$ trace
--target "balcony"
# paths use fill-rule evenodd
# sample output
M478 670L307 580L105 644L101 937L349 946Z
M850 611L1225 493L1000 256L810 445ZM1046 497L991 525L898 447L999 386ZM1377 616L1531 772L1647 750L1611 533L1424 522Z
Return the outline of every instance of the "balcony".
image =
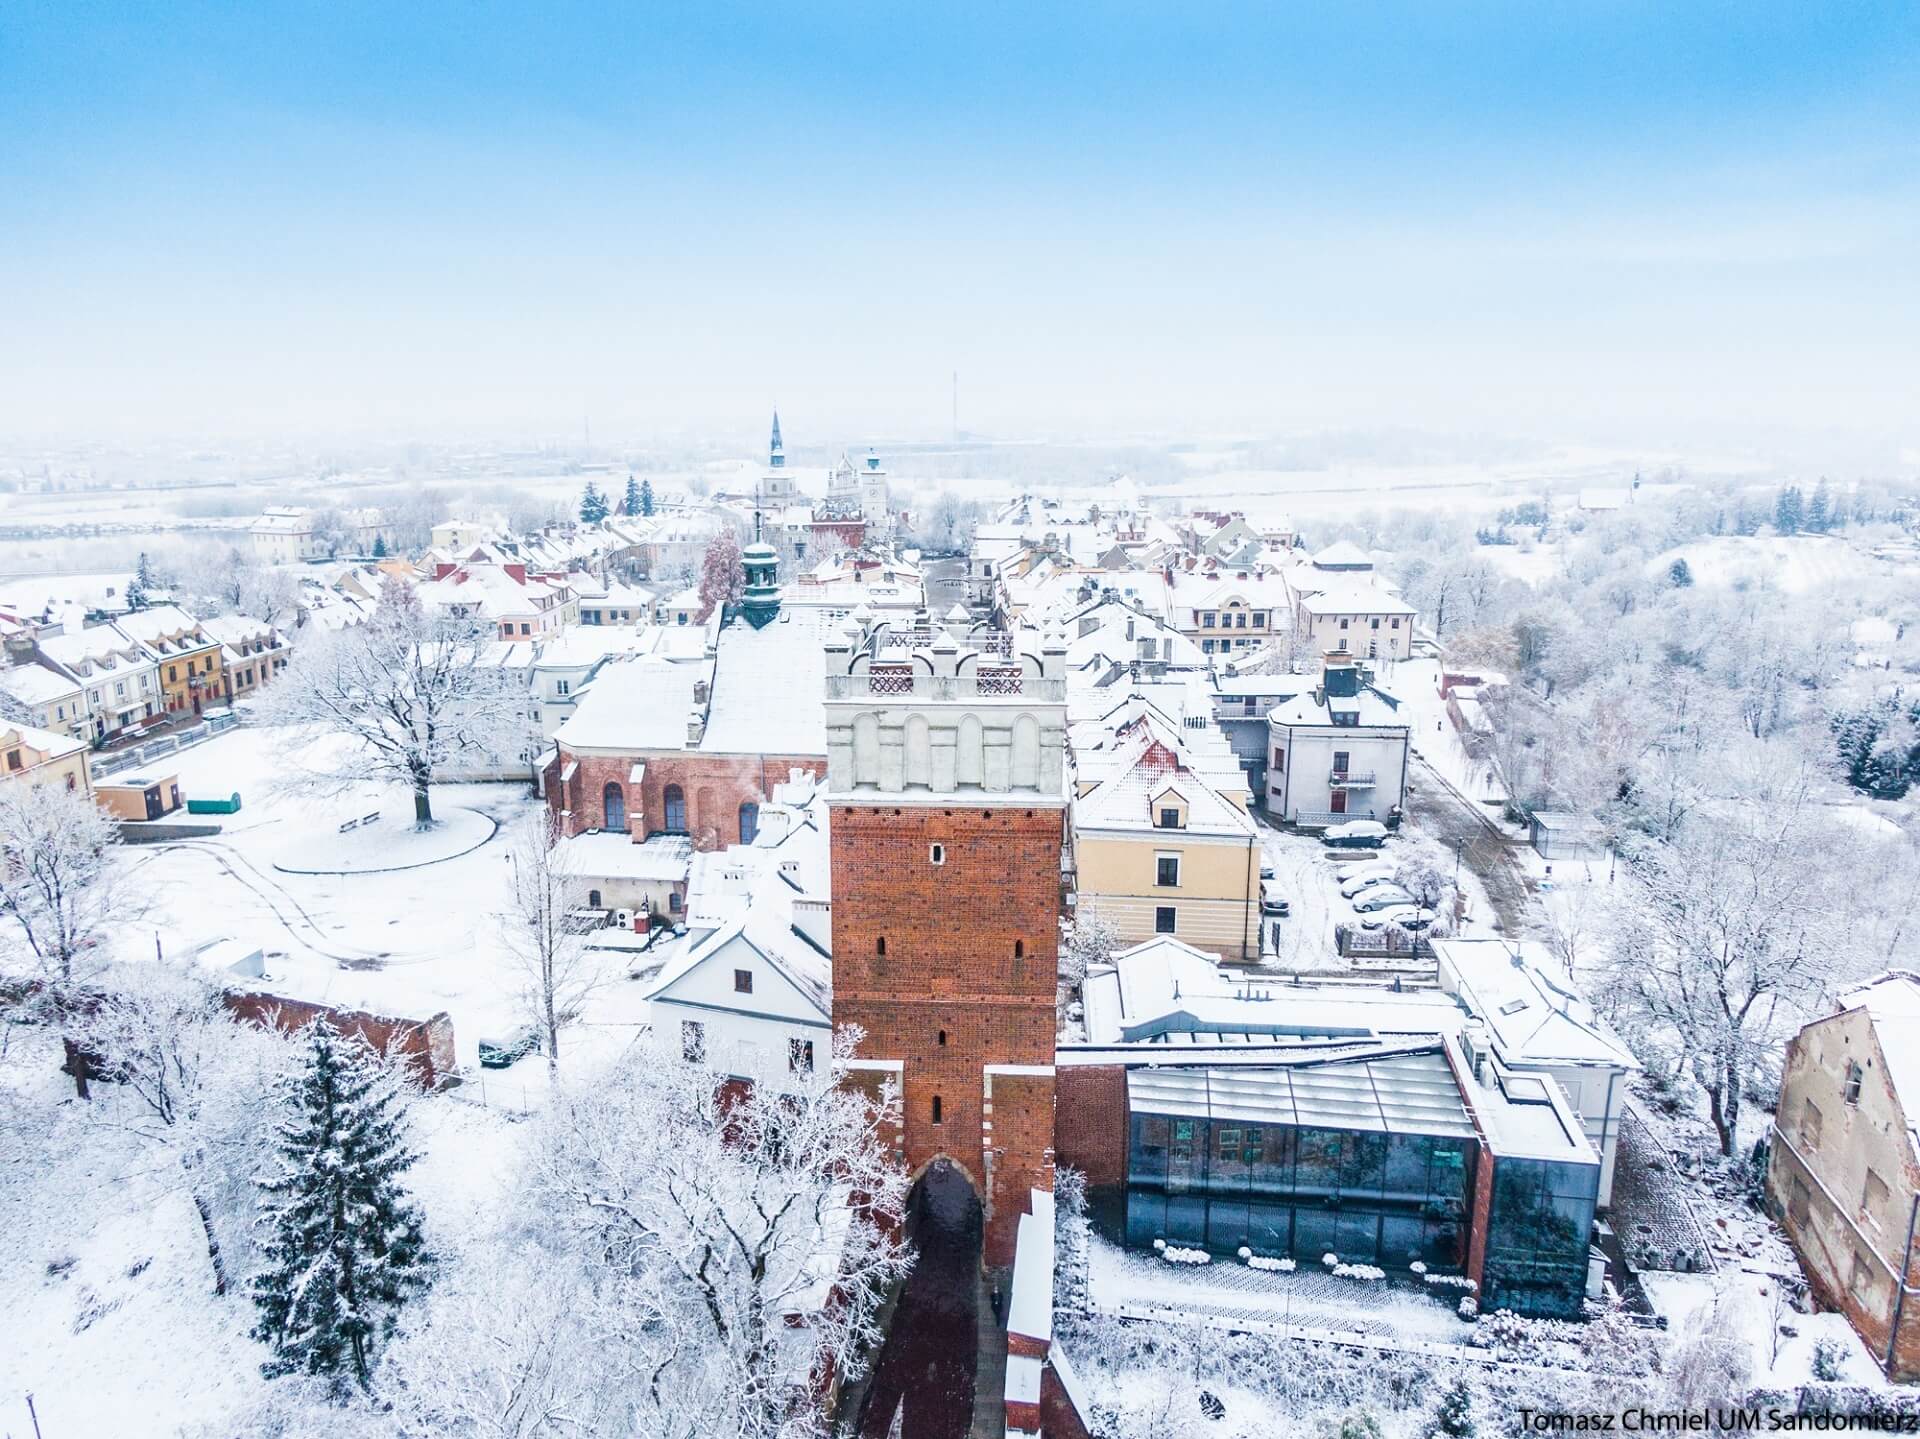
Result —
M1376 779L1374 771L1346 770L1333 770L1329 776L1329 784L1333 787L1349 789L1370 788L1375 787Z

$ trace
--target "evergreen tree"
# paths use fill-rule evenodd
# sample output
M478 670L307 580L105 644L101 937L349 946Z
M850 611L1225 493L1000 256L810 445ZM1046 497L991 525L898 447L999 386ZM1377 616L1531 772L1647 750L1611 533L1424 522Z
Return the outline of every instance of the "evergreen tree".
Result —
M1774 522L1776 530L1783 535L1799 533L1805 517L1803 500L1800 490L1795 486L1786 486L1780 493L1776 501Z
M419 1212L399 1183L399 1176L417 1161L405 1135L398 1088L392 1076L359 1040L342 1037L323 1017L305 1032L305 1063L280 1081L276 1098L282 1112L275 1143L279 1161L273 1173L259 1179L266 1267L252 1282L258 1320L252 1335L275 1351L262 1370L269 1378L297 1372L367 1385L379 1344L393 1332L400 1307L429 1284L435 1257L426 1249Z
M372 554L375 559L380 559L388 557L388 550L383 536L377 534L372 548Z
M1443 1396L1435 1416L1435 1433L1453 1439L1471 1439L1477 1431L1473 1415L1473 1393L1464 1378L1457 1378Z
M1692 587L1693 579L1689 566L1683 556L1675 559L1669 567L1668 577L1670 585L1675 588Z
M1808 505L1806 517L1806 528L1813 533L1825 533L1833 526L1833 519L1830 492L1827 482L1823 476L1819 481Z
M582 522L588 524L596 524L607 517L610 511L608 501L595 483L589 482L584 490L579 509L579 515Z
M630 475L626 487L622 512L630 517L641 513L642 498L639 485L634 476Z
M655 507L654 497L650 480L642 482L640 489L640 500L639 513L644 516L649 516L653 515Z
M141 551L138 556L136 570L127 587L126 600L130 610L144 609L153 602L153 591L159 587L159 581L153 570L148 555Z

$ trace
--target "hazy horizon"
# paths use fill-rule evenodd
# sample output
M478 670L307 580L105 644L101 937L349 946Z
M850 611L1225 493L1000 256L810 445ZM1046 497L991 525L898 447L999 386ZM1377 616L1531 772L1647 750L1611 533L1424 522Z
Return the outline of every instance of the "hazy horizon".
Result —
M12 7L0 24L0 285L9 339L0 362L0 433L108 441L153 436L441 438L483 434L541 440L751 436L776 403L804 439L946 435L958 370L961 427L973 433L1179 437L1393 429L1656 448L1769 447L1892 465L1920 455L1920 127L1920 18L1907 6L1689 8L1594 3L1554 9L1390 5L1344 10L980 7L952 16L853 5L651 13L580 3L514 19L461 6Z

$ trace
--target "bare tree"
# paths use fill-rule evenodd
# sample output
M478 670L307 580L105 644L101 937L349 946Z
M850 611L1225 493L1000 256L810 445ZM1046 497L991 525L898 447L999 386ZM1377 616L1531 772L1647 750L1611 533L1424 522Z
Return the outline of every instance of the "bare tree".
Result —
M113 1081L113 1096L95 1107L100 1121L122 1129L170 1157L198 1214L218 1296L228 1292L229 1273L216 1216L226 1219L250 1210L250 1187L245 1181L268 1130L259 1098L283 1047L270 1032L234 1021L216 987L159 964L137 964L113 970L82 1009L77 1023L82 1045L103 1078Z
M1797 1024L1817 1001L1830 971L1831 927L1845 882L1832 871L1840 839L1820 817L1811 797L1809 777L1804 777L1766 804L1740 803L1722 806L1710 819L1690 824L1670 844L1646 846L1631 865L1640 891L1627 902L1612 975L1615 993L1679 1041L1694 1079L1705 1092L1723 1155L1734 1154L1744 1089L1757 1077L1785 1025Z
M507 917L506 943L513 958L519 999L525 1013L540 1032L550 1072L557 1075L561 1028L576 1019L587 996L605 979L604 966L568 922L568 912L582 903L583 886L568 870L555 817L543 807L520 822L511 853L513 870L512 907Z
M498 642L490 624L478 616L448 610L429 614L404 582L390 578L370 619L365 624L312 638L297 653L283 678L264 696L259 713L264 723L306 726L349 740L347 745L310 747L293 758L303 768L294 781L325 793L373 778L404 786L413 793L417 824L433 824L430 793L437 774L456 760L496 762L526 754L531 738L528 698L519 679L493 662Z
M529 1196L554 1242L598 1269L624 1368L636 1377L631 1432L688 1438L721 1433L752 1439L798 1439L826 1432L817 1404L818 1383L835 1363L849 1369L880 1334L874 1317L884 1290L904 1273L909 1262L897 1234L906 1184L886 1138L898 1097L870 1098L843 1083L856 1036L842 1030L828 1066L729 1098L715 1073L688 1065L628 1061L595 1087L565 1092L550 1112L533 1154Z
M18 781L0 784L0 953L29 1005L68 1034L88 981L106 965L113 929L138 918L144 906L114 861L118 827L85 793ZM88 1096L85 1062L72 1065L77 1093Z
M1080 910L1071 918L1060 920L1061 936L1058 963L1060 979L1075 988L1084 981L1089 965L1109 962L1114 953L1126 946L1116 929L1089 906Z

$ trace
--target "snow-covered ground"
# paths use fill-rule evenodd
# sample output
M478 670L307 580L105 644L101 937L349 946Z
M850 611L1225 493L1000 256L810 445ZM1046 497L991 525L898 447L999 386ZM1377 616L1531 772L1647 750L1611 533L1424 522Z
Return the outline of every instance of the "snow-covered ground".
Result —
M1843 538L1810 535L1719 536L1699 540L1665 551L1647 562L1646 573L1663 578L1677 559L1684 559L1695 584L1715 586L1762 584L1796 595L1827 586L1857 584L1865 573L1894 574L1894 568Z
M276 790L287 740L285 731L243 726L178 755L174 766L186 796L241 792L244 806L217 838L129 849L123 860L153 906L125 936L121 952L130 959L153 955L156 938L166 955L182 955L214 939L231 938L266 950L269 975L300 997L411 1018L450 1013L463 1066L474 1065L479 1037L502 1033L520 1022L512 960L502 942L501 913L508 900L512 823L538 805L521 784L454 784L434 788L435 809L450 814L453 857L422 865L413 849L438 838L413 834L410 796L373 783L324 799ZM615 1053L638 1035L646 1020L638 983L620 978L595 993L571 1041L589 1055ZM289 855L304 860L316 851L349 851L367 867L404 863L416 866L387 873L331 874L286 873L274 866ZM489 1093L504 1102L534 1102L546 1081L545 1064L532 1055L504 1073L486 1076ZM382 820L340 836L338 825L377 810Z

